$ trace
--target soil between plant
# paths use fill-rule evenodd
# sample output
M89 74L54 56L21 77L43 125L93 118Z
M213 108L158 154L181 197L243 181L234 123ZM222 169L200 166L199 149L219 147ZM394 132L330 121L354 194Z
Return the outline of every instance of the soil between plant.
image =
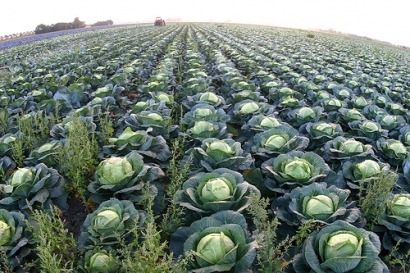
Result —
M85 219L88 214L88 212L86 208L81 199L77 196L70 196L67 201L69 206L69 209L65 212L63 214L62 219L64 223L66 229L72 234L73 234L73 237L77 240L81 233L81 227Z

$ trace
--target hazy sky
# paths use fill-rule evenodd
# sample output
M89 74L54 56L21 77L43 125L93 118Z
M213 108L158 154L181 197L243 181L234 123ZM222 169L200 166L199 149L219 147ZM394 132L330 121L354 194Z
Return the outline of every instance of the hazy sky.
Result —
M410 0L404 0L201 0L114 0L109 1L101 0L0 0L0 35L33 30L39 23L50 24L61 22L71 22L76 16L88 24L110 19L117 23L153 22L156 16L160 16L164 18L180 18L184 21L206 21L262 24L309 29L333 29L339 31L362 35L400 45L410 46Z

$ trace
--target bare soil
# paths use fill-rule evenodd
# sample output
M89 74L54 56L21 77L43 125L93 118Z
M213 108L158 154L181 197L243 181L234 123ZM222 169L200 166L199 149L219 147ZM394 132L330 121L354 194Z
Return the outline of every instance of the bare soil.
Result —
M69 232L73 234L73 237L77 240L81 233L81 227L85 219L88 214L88 212L85 206L82 201L79 197L75 195L68 198L67 203L68 201L69 208L63 215L62 220L64 221L65 227Z

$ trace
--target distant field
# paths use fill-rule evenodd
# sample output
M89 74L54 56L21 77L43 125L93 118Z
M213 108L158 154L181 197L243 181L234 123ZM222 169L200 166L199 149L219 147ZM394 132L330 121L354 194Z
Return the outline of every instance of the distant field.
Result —
M119 27L117 26L104 26L100 27L91 27L78 29L74 29L54 32L42 34L35 35L27 35L22 37L18 37L2 41L0 41L0 50L6 49L9 48L16 46L22 45L33 42L57 37L65 35L80 33L82 32L103 29L113 27Z

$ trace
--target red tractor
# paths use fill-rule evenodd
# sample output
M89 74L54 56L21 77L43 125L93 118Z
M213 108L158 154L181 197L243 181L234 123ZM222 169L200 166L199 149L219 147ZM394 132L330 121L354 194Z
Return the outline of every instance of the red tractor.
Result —
M156 17L154 24L156 26L164 26L166 25L164 20L160 17Z

